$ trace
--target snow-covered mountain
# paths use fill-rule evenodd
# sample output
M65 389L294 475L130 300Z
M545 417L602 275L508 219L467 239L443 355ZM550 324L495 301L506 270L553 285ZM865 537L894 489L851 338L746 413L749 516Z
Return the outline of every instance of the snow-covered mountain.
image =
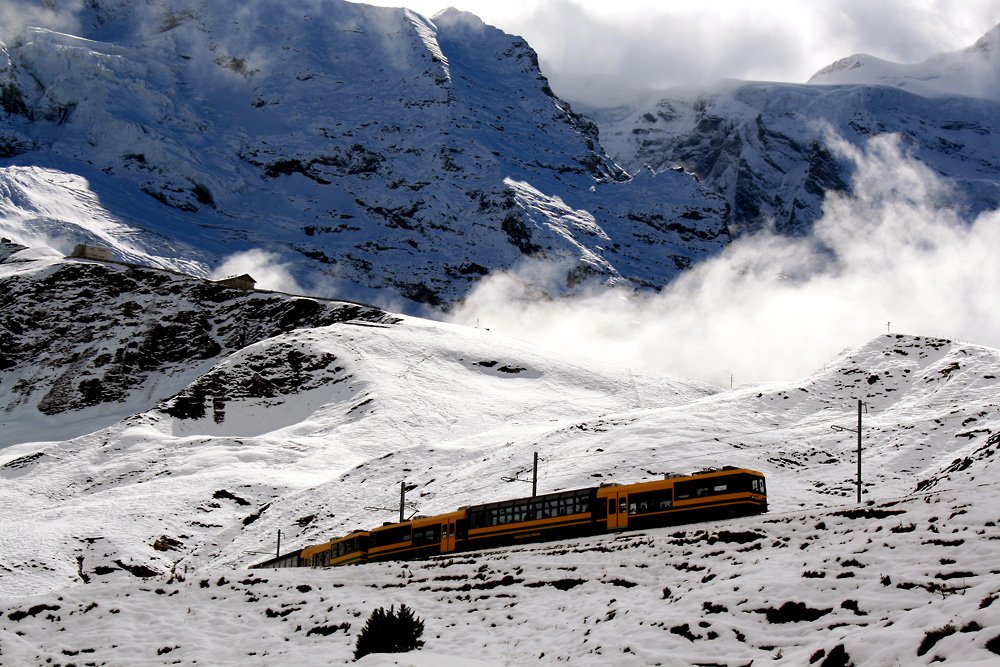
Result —
M452 303L481 275L539 257L562 263L556 294L593 280L654 288L728 242L728 204L664 158L631 178L602 152L594 126L552 95L527 44L452 9L432 18L334 0L300 3L175 0L54 0L16 25L4 25L0 53L0 236L0 325L0 664L345 664L366 617L376 607L405 603L426 620L426 654L407 658L367 657L361 664L479 665L867 665L994 664L1000 652L1000 571L996 565L1000 350L917 335L885 335L844 351L807 378L727 389L549 351L486 330L419 319L361 303L390 293L430 305ZM997 98L987 86L959 95L996 57L997 30L972 49L914 66L895 66L858 56L802 85L731 83L710 94L663 100L616 126L616 152L687 151L704 182L732 199L742 226L791 207L782 231L804 232L828 189L847 189L851 176L815 120L825 120L850 141L899 129L904 146L958 185L969 213L997 203ZM276 572L244 569L274 553L313 544L394 518L402 481L413 513L432 514L487 500L520 497L534 453L540 454L540 492L637 481L727 464L761 470L768 479L769 515L520 547L415 562ZM359 303L232 287L208 279L228 256L253 250L285 266L306 290ZM115 248L117 263L66 258L65 252L82 240ZM857 401L863 401L863 503L855 503Z
M326 304L278 294L236 293L208 282L159 271L63 259L48 252L5 246L1 292L26 317L7 329L0 383L4 445L0 469L0 661L21 664L60 662L263 664L282 658L312 665L346 660L367 614L375 607L404 602L427 620L429 661L480 659L494 666L533 663L743 665L759 659L780 664L989 664L1000 649L1000 584L996 569L999 351L915 335L882 336L845 351L806 379L725 390L549 352L486 331L397 316L351 304ZM513 479L530 468L533 451L541 454L541 491L656 478L666 472L730 464L761 470L768 478L770 514L760 517L523 547L411 563L288 572L242 571L269 554L281 529L283 551L393 518L369 508L393 508L404 480L415 510L429 514L526 493ZM855 505L856 435L830 428L856 426L856 400L864 400L864 504ZM272 312L273 332L245 319L257 309ZM83 390L97 380L116 390L90 402ZM32 419L43 399L58 394L53 416ZM136 339L135 356L113 354Z
M86 241L114 248L118 258L207 276L230 255L255 249L272 253L309 292L375 302L377 293L441 307L461 297L478 278L495 270L514 268L527 257L542 257L562 265L562 283L543 287L555 294L590 280L656 288L729 241L726 203L687 175L671 173L630 178L603 153L595 126L552 94L529 44L453 9L428 19L409 11L327 0L306 5L269 0L203 2L196 0L97 0L87 3L65 2L24 26L6 29L0 51L0 234L27 245L47 244L68 253L74 243Z
M723 194L732 207L733 228L744 230L770 225L784 234L806 234L820 216L827 191L850 191L854 166L837 145L843 140L862 149L872 135L899 133L903 150L923 162L955 189L945 203L970 218L1000 205L1000 30L999 25L970 47L958 52L940 55L916 65L898 65L866 55L851 56L819 71L807 84L725 81L705 90L668 90L635 107L595 111L605 148L620 164L633 171L647 166L660 173L679 167L696 174L704 185Z

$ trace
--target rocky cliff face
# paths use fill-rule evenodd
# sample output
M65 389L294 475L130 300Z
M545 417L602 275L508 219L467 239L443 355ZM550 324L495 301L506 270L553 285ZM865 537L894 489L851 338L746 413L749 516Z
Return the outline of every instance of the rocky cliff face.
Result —
M691 263L728 243L726 203L683 173L633 180L603 153L595 126L551 93L530 45L453 9L428 20L407 10L378 8L334 0L303 6L264 0L203 3L190 0L95 1L82 10L54 14L76 25L74 34L30 27L8 36L0 55L0 152L6 159L0 203L7 215L1 231L18 241L40 236L60 247L84 240L112 246L124 257L206 274L231 253L259 247L277 253L302 283L336 285L340 293L367 300L380 291L438 307L462 297L474 280L494 270L513 268L529 257L565 263L565 282L545 287L558 294L587 279L658 287ZM46 210L56 195L42 186L69 173L86 181L63 189L68 209L81 209L81 191L100 203L88 220Z
M67 428L69 433L90 428L90 420L113 422L143 406L169 397L235 351L288 331L346 321L391 322L395 319L377 308L234 289L212 282L165 271L94 262L37 259L25 262L16 247L4 246L13 252L0 261L0 306L5 314L0 330L0 401L7 443L28 436L37 419ZM284 374L267 372L247 380L263 393ZM294 379L298 359L290 352L287 361L289 378ZM205 410L204 399L198 408L189 398L187 410ZM222 401L224 386L208 395Z
M1000 138L996 120L1000 115L1000 26L967 50L935 57L920 65L898 65L867 56L853 56L823 69L805 85L730 81L703 91L672 91L636 109L597 112L608 153L632 171L648 166L657 171L680 167L697 175L703 184L724 195L731 205L733 228L744 230L771 224L783 234L805 234L820 216L826 191L850 191L853 165L836 152L839 138L861 147L874 134L899 133L903 150L919 159L956 187L952 204L968 217L1000 205Z

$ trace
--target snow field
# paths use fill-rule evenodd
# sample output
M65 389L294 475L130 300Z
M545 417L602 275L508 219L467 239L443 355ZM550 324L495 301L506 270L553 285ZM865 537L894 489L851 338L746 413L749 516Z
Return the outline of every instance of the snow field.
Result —
M3 604L0 618L3 658L19 664L63 663L124 664L267 664L289 658L306 665L349 662L358 631L374 607L407 604L424 620L427 654L482 660L491 665L551 664L742 665L756 659L795 666L842 643L855 664L993 664L996 656L983 647L1000 632L1000 608L993 603L1000 593L995 561L998 513L984 499L996 489L972 486L863 505L783 514L451 556L412 563L392 563L317 570L222 570L192 575L182 582L152 579L142 583L85 585ZM927 631L950 625L956 629L921 656L916 655Z

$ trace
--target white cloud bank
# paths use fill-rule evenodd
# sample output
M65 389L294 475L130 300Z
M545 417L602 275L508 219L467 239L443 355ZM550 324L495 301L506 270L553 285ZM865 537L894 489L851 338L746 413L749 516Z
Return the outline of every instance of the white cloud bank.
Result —
M858 164L854 196L830 194L813 238L788 239L765 232L738 240L719 256L703 263L655 295L636 294L620 289L597 289L582 297L551 301L532 298L518 274L498 274L486 278L452 314L454 322L477 325L552 348L729 387L731 375L736 383L795 379L812 372L844 348L890 331L955 338L1000 348L1000 310L996 306L1000 285L1000 264L995 257L1000 244L1000 212L986 213L969 226L943 204L949 198L945 184L919 162L901 154L896 136L888 135L873 139L863 153L845 143L839 149ZM523 267L537 280L537 265Z
M220 280L225 278L247 274L256 280L256 286L260 289L272 290L294 294L305 294L306 292L296 281L286 265L277 254L255 249L230 255L209 277L213 280Z
M370 4L409 7L430 17L450 4L510 33L521 35L535 48L556 93L573 101L603 104L626 98L643 89L660 89L676 86L705 86L727 78L804 82L819 69L839 59L857 53L867 53L895 62L918 63L933 55L967 47L1000 22L1000 7L995 0L828 0L821 2L809 0L712 0L696 3L680 0L515 0L501 3L490 0L369 0Z

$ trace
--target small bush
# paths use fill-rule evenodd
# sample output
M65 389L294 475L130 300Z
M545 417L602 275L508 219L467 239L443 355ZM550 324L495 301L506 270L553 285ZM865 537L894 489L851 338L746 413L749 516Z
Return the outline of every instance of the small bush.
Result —
M926 631L925 636L917 651L917 655L921 656L927 653L939 641L945 637L955 633L957 631L953 624L950 623L940 628Z
M819 667L853 667L850 657L843 644L839 644L835 648L831 650L829 654Z
M819 609L814 609L810 608L803 603L791 602L785 602L779 609L769 608L753 610L757 613L761 613L765 614L769 623L776 624L780 624L796 622L811 622L831 612L833 608Z
M358 637L353 658L357 660L370 653L401 653L421 648L425 642L419 639L423 633L424 625L405 604L401 604L397 613L392 606L388 611L381 607L373 611Z

